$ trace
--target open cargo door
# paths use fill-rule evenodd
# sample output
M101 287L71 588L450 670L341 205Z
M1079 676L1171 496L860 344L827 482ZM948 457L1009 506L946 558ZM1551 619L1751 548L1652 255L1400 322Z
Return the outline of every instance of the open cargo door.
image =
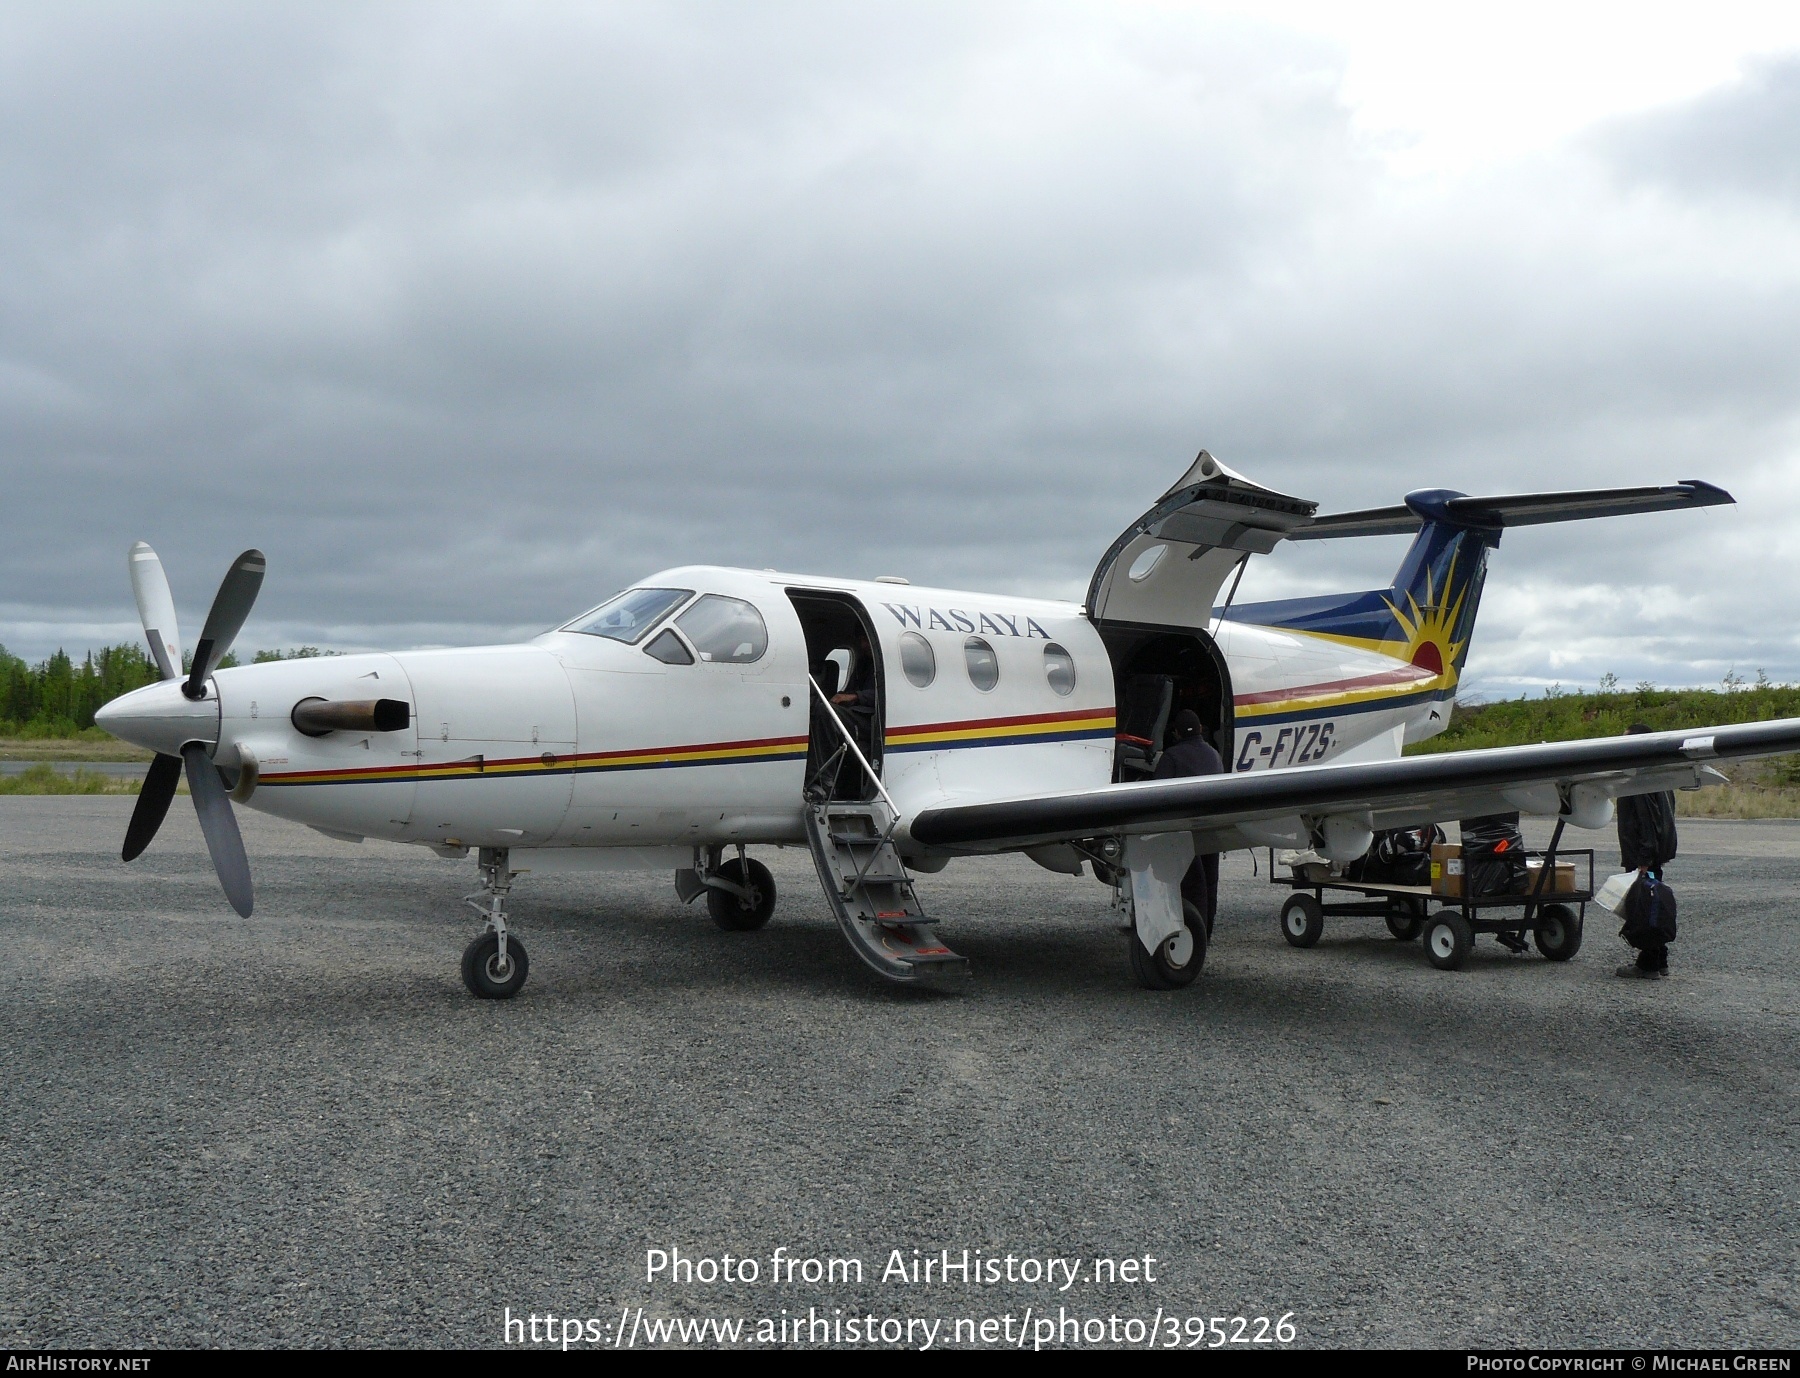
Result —
M1221 585L1241 560L1253 553L1269 553L1287 533L1310 522L1318 504L1262 488L1222 465L1203 449L1182 479L1111 544L1094 572L1085 606L1091 621L1205 630Z

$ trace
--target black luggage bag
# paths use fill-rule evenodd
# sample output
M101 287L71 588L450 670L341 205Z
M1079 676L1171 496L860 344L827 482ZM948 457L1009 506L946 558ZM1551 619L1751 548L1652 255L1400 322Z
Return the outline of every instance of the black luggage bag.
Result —
M1412 885L1430 885L1430 854L1433 843L1444 841L1444 833L1436 824L1420 827L1395 829L1376 833L1368 852L1345 868L1344 879L1372 883Z
M1522 835L1518 826L1520 814L1512 812L1462 820L1460 824L1466 893L1471 898L1496 895L1525 894L1528 889L1526 857Z
M1664 945L1674 941L1677 935L1677 908L1674 892L1669 885L1644 874L1636 880L1627 892L1622 909L1624 922L1620 934L1633 947Z

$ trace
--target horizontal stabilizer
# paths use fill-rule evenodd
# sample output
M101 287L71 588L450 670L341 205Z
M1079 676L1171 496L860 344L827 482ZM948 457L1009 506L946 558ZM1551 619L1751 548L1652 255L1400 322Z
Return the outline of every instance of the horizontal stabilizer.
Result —
M1492 530L1548 523L1729 504L1735 501L1727 491L1702 481L1692 480L1666 486L1485 497L1474 497L1430 489L1408 495L1405 505L1321 516L1288 532L1287 539L1296 541L1358 536L1415 534L1429 518L1455 526Z

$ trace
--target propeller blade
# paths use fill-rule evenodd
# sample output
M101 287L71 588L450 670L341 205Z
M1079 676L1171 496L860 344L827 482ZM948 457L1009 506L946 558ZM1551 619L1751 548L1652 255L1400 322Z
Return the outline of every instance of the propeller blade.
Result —
M253 891L247 856L228 796L205 747L198 743L188 743L182 751L190 791L216 872L229 902L241 917L250 917L253 905Z
M191 672L181 689L189 699L203 697L205 681L228 651L252 609L265 574L266 561L262 551L252 549L244 552L235 560L220 586L195 647Z
M180 780L183 766L182 758L159 753L155 757L144 779L127 831L122 851L122 860L128 862L140 855L153 839L163 822Z
M182 662L177 618L169 584L159 558L149 544L140 541L133 544L129 552L128 565L132 587L152 658L158 667L163 680L180 679Z

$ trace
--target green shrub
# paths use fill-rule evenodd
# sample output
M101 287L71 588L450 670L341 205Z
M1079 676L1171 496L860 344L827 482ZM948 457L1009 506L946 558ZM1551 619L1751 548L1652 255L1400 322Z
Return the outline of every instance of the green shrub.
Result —
M47 763L38 763L17 774L0 775L0 795L135 795L141 791L141 778L118 776L78 768L70 773L60 772Z

